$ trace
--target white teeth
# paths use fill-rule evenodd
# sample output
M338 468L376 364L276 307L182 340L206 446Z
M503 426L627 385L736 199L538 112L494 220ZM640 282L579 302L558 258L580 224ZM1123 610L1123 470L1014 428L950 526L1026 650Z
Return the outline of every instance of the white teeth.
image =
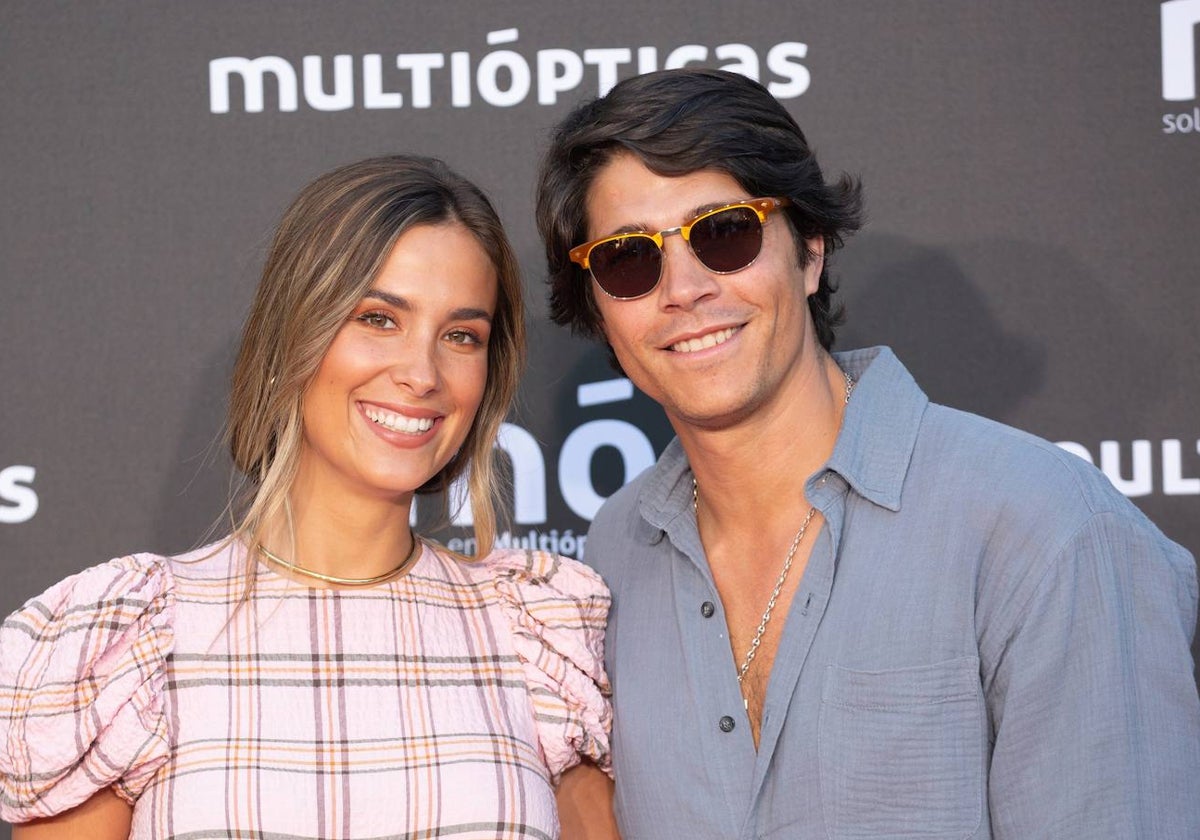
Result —
M431 418L412 418L397 413L391 412L372 406L364 406L365 414L370 420L391 430L407 434L421 434L429 430L435 421Z
M712 347L723 343L733 336L738 329L731 327L716 332L707 334L699 338L682 341L671 345L671 349L676 352L689 353Z

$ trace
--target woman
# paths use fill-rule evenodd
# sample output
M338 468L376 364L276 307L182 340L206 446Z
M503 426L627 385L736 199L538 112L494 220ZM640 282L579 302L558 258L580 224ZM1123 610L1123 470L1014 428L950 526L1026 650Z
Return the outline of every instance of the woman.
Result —
M609 596L597 576L573 561L538 552L489 551L495 535L493 441L514 393L524 348L520 277L513 254L491 205L479 190L434 159L389 156L349 165L319 178L299 195L280 223L245 330L233 380L228 427L233 461L248 479L245 509L228 539L184 556L129 555L66 579L7 619L0 637L0 810L18 826L13 837L161 838L178 836L385 837L547 837L556 835L555 792L601 794L567 801L573 812L607 802L596 768L608 767L609 705L600 649ZM481 560L469 561L421 539L409 526L414 494L443 489L466 473Z

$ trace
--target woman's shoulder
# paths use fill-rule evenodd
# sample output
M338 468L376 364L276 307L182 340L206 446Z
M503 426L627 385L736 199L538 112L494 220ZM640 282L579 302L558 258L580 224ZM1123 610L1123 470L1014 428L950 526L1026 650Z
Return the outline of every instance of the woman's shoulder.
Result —
M607 587L594 571L575 560L551 553L524 549L496 549L479 561L480 572L491 576L512 633L514 649L522 664L532 700L541 746L553 779L585 757L603 769L609 768L609 733L611 726L610 686L604 667L604 636L611 599Z
M607 603L609 596L608 590L602 579L593 569L574 559L549 552L531 549L511 548L498 548L474 562L480 571L489 576L513 581L516 585L557 592L572 598L595 598Z
M116 621L121 624L120 616L129 616L169 595L174 586L169 557L150 553L136 553L118 557L82 570L59 581L40 594L30 599L6 620L5 627L14 624L25 629L31 639L38 636L45 621L69 617L74 625L88 623L90 617L106 622Z
M227 536L213 542L182 553L163 558L170 570L178 585L185 585L189 581L207 581L222 580L245 575L247 550L241 540L233 536Z
M0 816L14 822L52 815L79 804L101 788L111 786L131 801L164 758L168 739L163 700L167 660L174 643L175 588L168 558L153 554L131 554L86 569L63 580L27 602L0 626L0 740L11 747L0 754Z
M245 550L235 539L226 537L209 544L174 555L164 555L151 552L138 552L120 556L84 569L61 580L27 602L11 616L10 621L32 610L35 615L70 609L73 614L86 615L89 607L97 606L102 612L120 606L136 606L144 601L148 603L156 597L169 595L177 588L180 578L209 578L240 574L243 570Z

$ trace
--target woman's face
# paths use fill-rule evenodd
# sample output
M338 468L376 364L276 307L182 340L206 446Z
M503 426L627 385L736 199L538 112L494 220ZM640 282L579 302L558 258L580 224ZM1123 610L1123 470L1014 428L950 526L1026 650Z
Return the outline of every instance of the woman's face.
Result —
M477 240L460 222L418 225L401 234L373 284L333 340L303 398L303 434L297 486L329 488L363 496L393 498L410 494L442 469L461 446L470 429L486 386L489 338L497 303L498 280L493 264Z

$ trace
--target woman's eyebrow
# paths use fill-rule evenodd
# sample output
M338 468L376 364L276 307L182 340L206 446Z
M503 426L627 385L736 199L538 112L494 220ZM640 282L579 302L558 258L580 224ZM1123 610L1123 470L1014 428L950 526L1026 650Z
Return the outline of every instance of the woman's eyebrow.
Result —
M373 298L384 302L398 309L409 311L413 308L407 299L376 289L370 289L365 293L364 298Z
M371 298L379 300L402 311L412 311L413 307L407 299L378 289L369 289L363 298ZM484 309L469 307L454 309L450 314L452 320L486 320L489 324L493 321L492 314Z

